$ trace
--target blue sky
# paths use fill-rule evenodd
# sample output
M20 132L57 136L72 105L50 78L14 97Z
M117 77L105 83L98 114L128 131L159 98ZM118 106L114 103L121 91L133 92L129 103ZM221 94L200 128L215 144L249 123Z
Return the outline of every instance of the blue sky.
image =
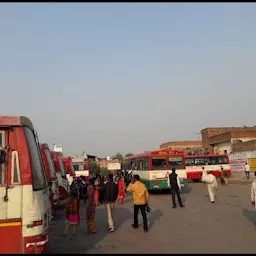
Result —
M138 153L145 150L157 149L161 143L173 140L196 140L201 129L211 126L221 126L256 125L255 116L256 74L255 70L256 52L256 5L252 3L179 3L37 3L7 4L1 3L0 8L0 73L2 96L0 107L2 115L24 115L31 118L39 134L40 142L46 142L52 147L53 143L62 144L65 154L79 154L83 151L101 156L111 155L117 152L131 152Z

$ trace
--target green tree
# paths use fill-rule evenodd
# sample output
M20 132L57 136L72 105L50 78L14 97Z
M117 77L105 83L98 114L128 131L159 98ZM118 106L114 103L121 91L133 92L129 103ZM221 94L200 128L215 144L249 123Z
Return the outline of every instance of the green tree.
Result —
M126 154L125 157L133 156L134 154L130 152Z
M123 155L119 152L113 156L112 155L112 159L116 159L120 161L123 159Z
M90 176L94 177L100 173L100 168L97 163L96 161L89 159L85 159L83 160L88 161L89 165Z

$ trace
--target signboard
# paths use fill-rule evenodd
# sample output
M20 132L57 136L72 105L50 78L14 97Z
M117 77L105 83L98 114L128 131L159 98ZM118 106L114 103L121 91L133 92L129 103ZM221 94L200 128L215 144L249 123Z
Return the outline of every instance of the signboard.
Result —
M248 163L250 167L250 171L255 172L256 172L256 158L250 158L249 160L248 158Z
M121 163L108 163L107 166L108 170L120 170L121 168Z
M230 160L231 173L234 172L234 173L243 172L245 171L245 164L247 163L247 159L241 159L237 160Z

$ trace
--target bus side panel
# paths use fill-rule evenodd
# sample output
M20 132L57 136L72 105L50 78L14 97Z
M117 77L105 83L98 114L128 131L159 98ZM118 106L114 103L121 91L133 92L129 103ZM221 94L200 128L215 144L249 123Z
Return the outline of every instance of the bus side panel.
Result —
M49 242L48 238L48 234L50 223L51 214L49 196L48 189L36 191L33 191L32 185L23 186L23 213L22 232L24 239L24 253L42 253L44 249L48 246ZM36 221L42 221L42 224L34 226L30 226Z
M19 254L23 252L21 250L22 246L22 231L21 220L15 219L9 219L8 222L0 222L0 242L1 240L0 253L3 254Z

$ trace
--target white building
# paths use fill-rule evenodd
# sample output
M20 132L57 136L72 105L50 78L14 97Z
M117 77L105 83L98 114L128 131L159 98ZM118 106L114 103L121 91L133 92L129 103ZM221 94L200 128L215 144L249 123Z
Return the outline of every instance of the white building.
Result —
M53 146L53 151L58 152L64 153L63 152L63 148L61 147L57 147L57 146L55 143Z

